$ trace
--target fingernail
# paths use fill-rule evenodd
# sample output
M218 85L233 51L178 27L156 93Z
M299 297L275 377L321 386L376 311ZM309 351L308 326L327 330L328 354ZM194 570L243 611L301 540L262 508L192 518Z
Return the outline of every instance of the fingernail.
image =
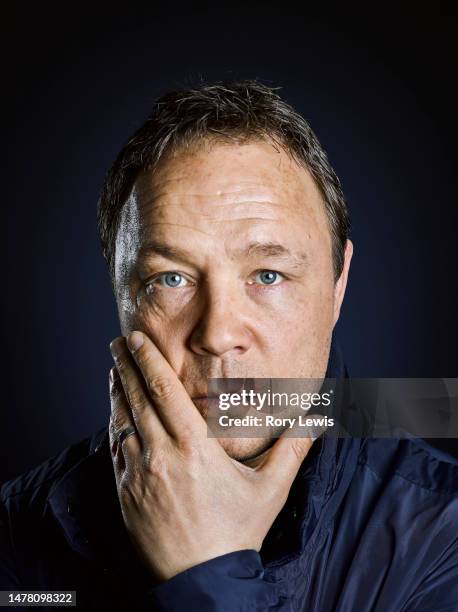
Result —
M115 339L110 343L110 349L113 356L114 358L119 357L122 355L124 348L124 339L123 337L119 337Z
M115 381L119 379L119 375L118 371L116 367L112 367L110 371L110 380L112 384L116 382Z
M143 345L144 341L143 334L140 332L135 331L130 333L127 339L127 344L131 352L135 352L136 351Z

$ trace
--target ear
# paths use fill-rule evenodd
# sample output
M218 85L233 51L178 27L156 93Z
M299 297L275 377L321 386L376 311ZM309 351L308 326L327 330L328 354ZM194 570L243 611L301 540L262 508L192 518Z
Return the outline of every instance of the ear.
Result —
M346 289L349 270L353 252L353 243L347 238L344 255L344 265L340 276L335 285L334 292L334 309L333 328L337 322L340 315L340 311Z

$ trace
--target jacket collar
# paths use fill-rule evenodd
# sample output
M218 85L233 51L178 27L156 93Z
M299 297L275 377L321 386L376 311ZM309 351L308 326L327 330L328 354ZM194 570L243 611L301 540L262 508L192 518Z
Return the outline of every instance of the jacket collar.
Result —
M125 528L119 503L109 445L108 426L94 434L88 442L87 452L79 462L53 484L47 499L47 506L62 530L70 547L79 554L106 567L122 567L142 573L142 569ZM271 529L261 551L266 560L276 565L291 559L291 555L301 554L313 540L313 534L325 514L327 520L331 520L349 484L355 467L359 444L359 440L339 439L323 436L313 446L294 483L287 502ZM333 334L326 378L342 378L348 376L341 350ZM326 513L321 512L326 505Z

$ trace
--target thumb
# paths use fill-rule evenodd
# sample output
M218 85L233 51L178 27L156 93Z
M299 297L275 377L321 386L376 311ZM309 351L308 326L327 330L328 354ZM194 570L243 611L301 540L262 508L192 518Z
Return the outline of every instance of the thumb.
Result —
M269 453L265 460L260 467L259 472L263 473L270 482L277 481L279 486L288 486L288 491L297 474L302 463L308 454L315 440L324 432L326 428L321 426L316 426L308 428L296 425L292 428L286 429L271 448ZM313 418L312 414L309 418Z

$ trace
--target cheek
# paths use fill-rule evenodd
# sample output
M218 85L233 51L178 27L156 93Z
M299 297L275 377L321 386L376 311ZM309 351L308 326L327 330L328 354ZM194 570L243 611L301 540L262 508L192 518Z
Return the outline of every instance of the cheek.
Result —
M143 289L136 286L131 287L126 284L119 288L116 295L119 318L124 335L133 329L145 331L149 330L159 330L165 327L174 327L177 314L177 309L170 308L170 304L167 304L167 309L164 308L164 304L148 295Z
M158 317L156 313L149 308L138 308L130 312L125 312L121 325L123 335L127 335L130 331L136 330L144 332L154 343L176 371L183 358L185 344L184 340L188 331L185 327L184 322L178 319L170 320L164 317Z
M332 318L333 308L333 285L331 281L324 282L320 280L319 282L305 282L304 284L290 285L287 290L281 292L271 300L265 309L266 317L272 327L273 331L277 329L288 329L299 333L303 330L309 332L314 329L329 324Z
M320 283L309 287L298 286L288 298L277 302L275 316L264 319L260 332L266 343L266 347L271 357L271 364L278 377L284 376L288 377L319 376L326 362L333 321L333 290L332 283Z
M135 322L138 310L135 303L132 298L129 286L125 285L120 286L118 283L116 294L116 298L118 313L122 334L125 335L135 328Z

